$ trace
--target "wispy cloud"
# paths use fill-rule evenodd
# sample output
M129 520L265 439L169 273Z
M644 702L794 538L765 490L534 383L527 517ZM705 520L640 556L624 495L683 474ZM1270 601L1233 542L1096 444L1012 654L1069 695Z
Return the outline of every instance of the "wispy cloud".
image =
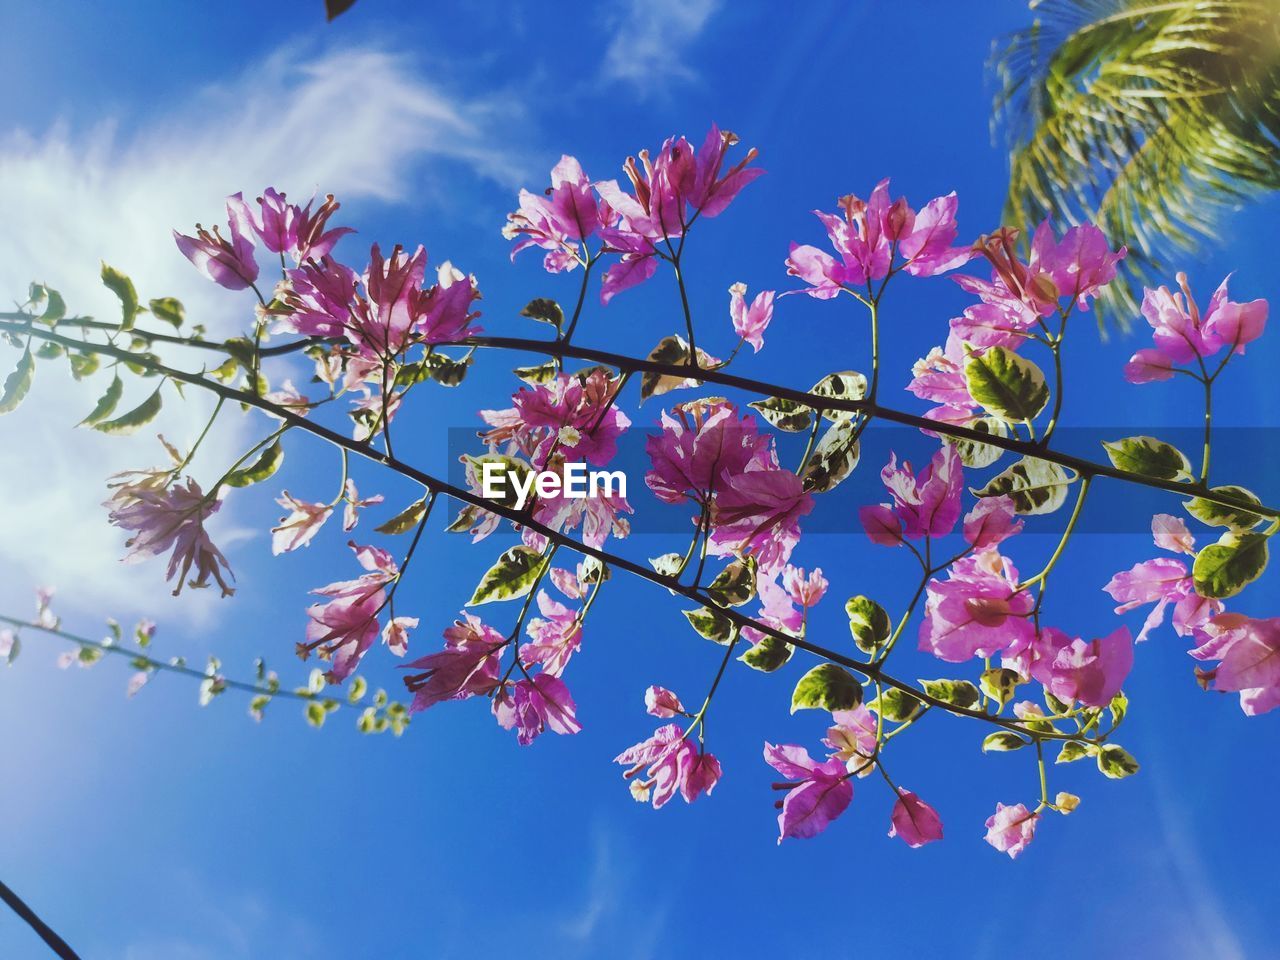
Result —
M689 49L720 6L720 0L628 0L619 16L613 22L613 33L605 52L602 70L605 79L633 84L644 92L674 80L690 80L697 76L686 60Z
M432 202L423 168L440 161L468 167L484 178L514 184L522 173L507 146L506 130L521 120L511 98L470 98L429 82L413 58L372 47L325 54L289 46L221 86L191 90L179 110L156 118L113 118L85 131L62 125L46 132L11 131L0 137L0 203L8 224L0 237L0 295L18 300L32 279L59 288L74 311L110 318L119 306L97 280L100 258L131 274L143 298L173 294L186 302L189 316L219 334L244 326L250 307L199 277L174 249L169 228L216 220L225 194L243 189L249 195L272 183L302 198L319 189L349 200ZM154 440L123 441L68 429L89 410L105 383L72 385L64 371L42 362L32 394L20 412L5 418L0 449L0 498L4 518L0 564L8 574L0 588L0 602L10 603L34 582L57 582L66 601L91 609L108 603L116 614L140 613L161 586L162 570L124 570L118 562L123 537L105 524L103 479L112 471L160 462ZM202 424L206 406L173 403L154 427L176 441L191 440ZM208 442L210 472L234 458L237 437L219 432ZM199 616L212 598L195 594L180 612ZM2 349L0 368L15 361L14 351Z

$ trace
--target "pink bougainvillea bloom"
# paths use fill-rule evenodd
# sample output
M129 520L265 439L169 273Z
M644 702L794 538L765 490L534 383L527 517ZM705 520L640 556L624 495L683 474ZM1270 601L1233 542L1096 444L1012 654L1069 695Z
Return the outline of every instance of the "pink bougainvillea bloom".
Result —
M915 793L899 788L898 795L891 816L891 825L888 837L900 837L910 848L918 848L928 843L943 839L943 829L941 820L935 809L920 799Z
M570 659L581 646L582 626L575 611L556 601L545 591L539 591L537 597L538 608L541 616L530 619L526 629L533 642L525 644L521 649L521 656L526 664L536 663L541 665L545 673L554 676L561 676Z
M385 587L398 576L398 568L393 558L384 550L371 546L363 546L349 542L358 562L368 572L354 580L336 582L311 591L326 598L327 602L312 605L307 612L310 621L306 633L306 642L298 646L298 653L305 658L312 651L317 650L332 663L327 675L330 682L339 683L350 675L379 636L380 628L378 616L386 602Z
M676 694L669 690L660 686L652 685L646 689L645 698L646 712L652 716L664 719L669 719L677 715L682 715L686 714L685 708Z
M1026 645L1035 633L1029 618L1035 600L1029 591L1019 590L1017 569L995 548L991 547L953 563L947 581L931 580L927 586L925 614L919 633L919 648L949 662L961 662L975 656L986 657L999 651Z
M997 850L1007 853L1011 859L1015 858L1026 849L1034 837L1039 815L1031 812L1021 803L1011 806L997 803L996 811L985 823L987 830L985 837L986 841Z
M887 546L900 546L904 541L902 523L890 504L865 505L859 509L859 519L868 537L876 544Z
M760 435L754 417L739 415L735 405L725 400L697 400L675 406L661 415L661 432L646 439L646 449L652 466L645 478L647 486L665 503L678 503L690 498L700 504L706 504L713 492L726 487L728 478L745 472L749 464L766 462L771 441L767 435Z
M1200 597L1195 591L1193 578L1183 561L1162 557L1134 565L1130 570L1117 573L1103 589L1119 604L1114 611L1119 614L1150 603L1155 604L1136 639L1140 643L1156 628L1163 623L1167 607L1174 605L1172 622L1177 635L1201 638L1201 631L1208 621L1223 611L1221 600ZM1194 555L1194 540L1182 519L1158 513L1152 520L1153 539L1158 547L1175 552Z
M1260 715L1280 706L1280 618L1254 619L1238 615L1215 617L1212 647L1192 652L1202 658L1210 657L1221 661L1216 669L1202 673L1202 677L1211 683L1214 690L1225 692L1239 692L1242 711L1249 716Z
M457 341L481 332L481 327L469 323L481 314L471 309L473 303L481 297L474 277L463 274L446 260L437 269L437 283L427 289L414 291L414 331L424 344L437 344Z
M954 333L948 337L945 347L936 347L912 366L913 378L907 389L918 397L939 405L925 415L931 418L967 426L973 421L978 405L969 392L964 370L965 348L962 339Z
M878 724L876 716L863 703L851 709L832 712L833 725L829 728L823 742L832 752L829 756L844 763L848 772L860 776L867 776L875 769L871 761L875 755L878 742L877 732Z
M681 794L686 803L692 803L702 793L709 795L721 778L722 774L721 764L713 754L702 752L696 754L691 760L688 770L681 783Z
M223 597L234 593L226 578L234 579L226 559L212 542L204 528L204 522L220 508L221 500L216 497L207 497L194 479L188 478L185 485L178 483L162 490L140 485L124 485L106 505L112 508L108 518L111 523L135 534L125 542L128 552L123 560L130 563L172 551L166 575L167 580L177 582L173 592L177 596L185 582L192 587L208 587L211 579L220 587Z
M788 564L782 571L782 584L789 598L798 606L807 609L816 605L826 593L829 584L820 567L807 574L805 570Z
M1172 359L1163 351L1152 348L1144 348L1135 352L1124 368L1124 377L1128 382L1136 384L1166 381L1174 376Z
M909 207L905 209L910 229L893 228L894 216L890 213L890 236L897 240L899 254L907 261L904 268L909 273L916 276L932 276L960 267L972 257L972 249L968 247L952 247L958 233L956 218L958 202L956 193L932 199L917 213L912 214Z
M714 755L700 751L688 741L678 724L669 724L660 728L648 739L632 746L616 757L613 761L625 767L624 778L632 779L644 771L646 776L632 786L633 795L642 800L650 797L655 809L661 808L678 792L687 803L692 803L702 793L710 794L722 776L721 765Z
M216 224L210 232L197 223L195 237L180 234L175 230L173 236L180 252L207 278L230 290L243 290L251 286L257 278L259 271L254 255L254 243L249 235L252 229L242 195L238 193L227 199L228 237L224 238Z
M736 551L755 555L760 570L768 575L785 565L801 534L799 520L813 509L813 497L804 490L802 480L788 470L775 468L751 470L728 479L723 490L717 493L712 512L711 552L719 557Z
M405 348L417 319L417 304L425 274L427 254L421 245L411 255L396 244L389 257L384 257L377 243L371 249L369 266L363 278L367 299L358 297L348 337L368 355L383 358L394 356Z
M330 338L347 338L353 326L353 308L356 298L357 275L348 267L327 257L305 262L288 272L289 288L283 299L291 309L290 313L276 315L276 332L292 332L308 336Z
M997 271L989 281L976 277L962 275L953 278L962 289L978 297L980 302L967 307L950 322L951 335L974 348L983 349L998 346L1016 350L1033 335L1041 315L1036 305L1030 305L1019 290L1012 290ZM961 351L957 357L962 368L964 356Z
M777 746L767 743L764 747L764 760L787 779L783 782L773 784L774 790L787 790L786 797L777 803L781 810L778 817L779 831L778 844L788 837L810 838L820 833L848 807L853 795L853 787L843 761L833 759L820 763L814 761L803 747L792 745Z
M1152 520L1153 539L1158 547L1171 552L1195 555L1195 541L1182 518L1166 514L1156 514Z
M905 461L900 466L894 453L881 473L881 479L893 499L895 512L902 522L903 534L911 540L926 536L941 537L951 532L960 516L960 496L963 485L962 467L959 455L954 446L944 445L917 477L913 475L910 463Z
M361 498L354 480L348 478L344 486L343 530L347 532L354 530L358 522L358 511L366 507L382 503L384 498L381 494L366 498Z
M576 706L566 685L559 678L546 673L540 673L531 679L524 679L515 683L509 697L494 701L495 715L503 729L515 729L519 745L530 745L545 729L564 736L579 733L582 728L576 717Z
M1021 531L1023 527L1023 521L1017 519L1014 501L1006 495L981 498L964 518L962 530L965 540L978 551L1000 543Z
M512 397L522 432L532 429L544 431L536 447L535 465L541 466L552 450L597 465L607 464L617 454L617 440L630 426L631 420L611 402L620 384L605 371L595 370L584 378L563 373L548 383L522 388Z
M1264 330L1268 311L1267 301L1259 299L1244 304L1228 300L1228 276L1213 294L1203 315L1191 293L1186 274L1179 272L1176 277L1181 292L1175 293L1164 287L1145 290L1141 312L1152 328L1156 348L1174 363L1188 363L1197 357L1204 358L1217 354L1225 345L1237 353L1244 353L1244 346L1259 337Z
M593 198L590 184L577 159L565 154L551 171L551 189L543 196L521 189L519 209L509 214L507 223L503 230L504 237L515 241L511 254L512 259L523 250L534 247L546 250L544 269L555 274L580 266L581 260L576 245L591 236L612 217L608 204Z
M746 301L747 287L742 283L736 283L729 288L730 298L730 314L734 330L740 338L751 345L754 352L759 352L763 345L763 335L772 319L775 295L775 291L763 291L757 294L749 305Z
M422 672L405 677L406 688L414 695L409 708L411 713L419 712L445 700L458 700L481 695L488 695L499 686L499 656L507 642L506 637L474 615L464 612L462 618L444 631L445 649L406 664L405 668Z
M260 216L256 219L249 213L247 203L245 213L248 222L267 250L277 254L295 252L298 243L297 226L298 208L287 201L285 194L268 186L256 201L260 209Z
M1059 296L1063 296L1075 301L1081 309L1088 309L1088 301L1115 278L1117 263L1127 255L1127 249L1123 246L1113 252L1103 232L1096 225L1084 224L1071 227L1055 244L1047 220L1041 224L1033 238L1030 263L1033 271L1038 267L1051 278Z
M383 641L394 655L402 657L408 652L408 631L419 626L419 618L401 616L390 619L383 630L382 635Z
M312 213L313 197L303 209L295 207L294 222L296 237L295 257L298 263L329 256L336 243L341 237L355 231L349 227L327 228L328 221L341 206L330 193L318 208Z
M1134 641L1127 627L1121 627L1106 637L1088 642L1082 639L1072 639L1052 628L1046 628L1033 643L1037 650L1028 671L1029 675L1043 684L1049 692L1065 703L1077 702L1094 707L1105 707L1119 691L1132 668L1134 660Z
M273 555L279 555L308 545L332 513L332 506L324 503L312 503L298 500L291 496L287 491L283 491L280 498L275 502L291 512L281 519L277 525L271 529Z

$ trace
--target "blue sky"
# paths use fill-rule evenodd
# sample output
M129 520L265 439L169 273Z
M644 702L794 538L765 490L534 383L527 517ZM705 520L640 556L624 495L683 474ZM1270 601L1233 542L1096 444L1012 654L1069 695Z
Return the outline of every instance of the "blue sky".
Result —
M1145 764L1138 778L1109 782L1082 765L1051 770L1051 787L1083 796L1078 812L1044 822L1032 849L1012 863L980 840L993 804L1034 798L1035 767L1025 755L980 755L980 731L940 716L895 743L894 776L940 809L949 839L916 852L885 838L891 798L881 782L860 781L851 810L820 839L778 845L763 740L818 744L822 719L786 713L799 662L773 677L735 668L718 697L709 732L727 773L711 801L653 811L633 803L609 758L653 728L640 699L652 681L699 701L721 654L683 627L676 603L656 589L615 578L595 609L570 676L585 731L520 749L477 702L434 709L400 739L359 737L343 713L315 732L284 702L258 727L232 694L201 711L192 684L162 676L127 703L121 665L58 672L55 643L31 637L16 666L0 673L0 721L7 731L0 873L87 957L126 960L339 957L467 957L499 951L578 957L858 955L882 951L986 957L1028 954L1046 944L1062 956L1279 957L1269 897L1278 844L1264 806L1275 793L1276 716L1245 719L1232 699L1200 692L1181 643L1167 630L1140 648L1123 743ZM886 177L917 204L955 188L966 236L997 224L1005 161L990 142L983 62L993 38L1025 21L1022 4L872 3L623 3L585 13L579 5L364 1L327 28L316 3L179 8L169 4L7 3L0 52L12 79L0 93L0 198L19 228L0 240L0 281L14 295L35 275L93 311L111 308L94 285L100 255L135 275L145 296L176 294L214 330L234 330L247 309L191 272L168 242L168 228L213 217L224 194L276 183L297 194L335 189L362 243L418 243L480 276L489 331L528 333L515 313L531 296L573 297L577 278L548 278L532 255L512 267L498 230L520 184L539 190L560 152L576 153L592 177L614 177L624 156L678 131L699 139L712 119L760 148L767 174L689 243L693 298L708 349L729 348L725 290L733 281L783 289L786 245L822 238L810 210ZM278 482L228 502L223 530L241 586L234 600L169 599L157 564L119 569L120 541L96 506L107 469L152 462L148 439L106 442L65 429L95 398L49 370L21 414L3 422L4 606L24 612L33 585L54 579L68 626L93 633L103 615L155 617L161 654L220 655L229 674L247 674L259 653L289 681L305 673L291 658L310 588L350 573L336 527L300 555L272 560L265 535L277 486L314 499L330 495L335 455L296 442ZM1196 423L1196 392L1181 383L1128 388L1119 373L1138 337L1101 338L1080 322L1069 346L1068 423L1129 433ZM831 370L867 365L863 318L848 306L788 297L780 306L763 353L740 361L740 373L805 386ZM1058 566L1045 610L1065 630L1097 636L1114 626L1103 582L1155 550L1142 533L1087 532ZM826 533L805 539L797 562L823 567L833 584L813 629L842 643L842 598L861 591L899 608L915 583L909 557ZM499 547L431 533L402 598L423 623L416 649L431 648ZM948 280L902 280L886 303L885 385L891 396L965 301ZM401 453L439 472L447 466L446 434L514 389L506 357L485 356L459 391L418 393L420 427ZM1235 216L1222 249L1186 267L1205 296L1230 269L1239 299L1280 296L1273 265L1275 203ZM581 342L643 352L680 323L667 277L584 316ZM1276 343L1263 340L1228 377L1219 407L1223 426L1274 425ZM1247 431L1225 434L1215 479L1243 482L1275 501L1274 481ZM44 950L12 916L0 915L0 956L41 957ZM246 420L196 465L213 476L263 424ZM872 430L863 449L864 483L889 453L919 440ZM1027 534L1011 551L1023 570L1036 570L1055 538ZM1274 612L1278 591L1264 580L1235 606L1252 613ZM671 535L635 536L629 554L648 557L678 547ZM1111 518L1124 511L1123 491L1100 484L1092 508ZM362 471L360 489L406 500L411 490ZM904 648L901 673L941 677L940 665ZM199 417L175 412L165 429L189 440ZM399 682L385 655L365 671L378 683ZM654 423L660 407L627 408L639 427Z

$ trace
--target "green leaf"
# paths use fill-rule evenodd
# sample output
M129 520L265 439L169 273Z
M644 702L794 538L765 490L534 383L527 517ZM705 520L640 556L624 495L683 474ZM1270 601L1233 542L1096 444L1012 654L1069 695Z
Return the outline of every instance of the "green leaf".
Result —
M44 290L47 300L44 311L37 319L41 322L51 326L55 325L66 316L67 309L64 299L58 291L45 287Z
M704 638L722 645L729 644L736 630L733 621L719 611L704 606L691 610L686 610L682 612L696 632Z
M882 606L865 596L859 595L851 598L846 602L845 608L849 621L850 629L857 647L865 653L873 654L888 641L892 629L889 616Z
M920 680L924 692L929 695L950 705L962 708L972 708L979 702L981 694L978 688L972 682L965 680L939 679L935 680Z
M150 299L148 306L151 312L155 317L168 323L177 328L181 327L185 319L185 308L180 301L172 297Z
M441 353L432 353L424 358L422 362L430 378L435 382L443 386L452 387L460 385L463 381L472 362L470 352L463 359L455 359Z
M650 558L648 562L659 575L670 577L676 576L680 569L683 561L683 555L673 552L654 558Z
M979 683L982 691L1002 708L1010 702L1015 694L1016 688L1023 680L1016 670L1005 668L991 668L981 674Z
M6 414L13 411L20 405L32 386L34 376L35 362L29 345L20 358L16 367L7 377L0 395L0 414Z
M1161 480L1192 480L1192 467L1186 456L1170 444L1148 436L1136 436L1102 444L1112 464L1119 470Z
M803 473L803 486L806 491L821 493L831 490L851 474L859 462L859 441L853 420L837 420L827 431L816 445Z
M749 558L736 560L721 571L707 588L707 594L717 605L725 607L734 607L743 605L752 599L756 592L756 562L753 556Z
M981 748L984 753L991 752L1004 752L1016 750L1028 745L1029 741L1008 730L1002 730L991 733L984 738Z
M249 466L235 470L228 474L225 481L227 485L234 487L244 487L264 481L274 475L283 463L284 451L281 442L278 438L274 443L260 453L257 459Z
M519 367L514 369L513 373L520 379L533 385L544 384L554 380L557 372L557 367L554 360L549 360L544 363L535 366Z
M641 402L653 396L661 395L676 389L696 386L701 382L694 378L661 374L649 371L642 372L640 395ZM676 365L688 365L690 358L689 347L683 338L673 335L662 339L648 355L648 360L660 363ZM711 359L699 348L698 353L700 364L709 363Z
M750 402L748 406L760 413L774 427L787 432L800 432L810 427L813 410L806 405L793 400L776 397L771 397L764 400Z
M1207 525L1224 527L1241 533L1254 527L1264 518L1243 508L1225 507L1200 498L1194 498L1184 504L1184 508L1194 517ZM1213 492L1253 506L1262 506L1260 499L1248 489L1233 485L1224 485L1211 488Z
M1079 760L1090 754L1090 749L1088 745L1075 741L1066 741L1062 746L1055 761L1056 764L1069 763Z
M1132 775L1139 770L1140 765L1136 759L1123 748L1116 744L1109 743L1101 747L1097 757L1098 768L1106 777L1114 779L1122 779Z
M808 392L819 397L833 398L843 400L860 400L866 397L867 379L863 374L853 371L844 371L830 374L820 380ZM855 412L844 410L824 410L823 417L832 422L848 421L857 416Z
M97 353L82 353L77 351L69 350L67 354L73 377L76 381L80 381L90 376L98 370L100 365L100 359Z
M402 534L416 527L426 512L427 501L425 497L410 505L392 518L375 528L375 532L387 535L395 535Z
M987 412L1001 419L1012 422L1030 422L1043 410L1050 396L1043 373L1037 365L1003 346L995 346L978 355L971 353L965 360L965 376L970 394Z
M103 262L101 266L101 280L117 297L121 301L122 319L120 329L126 331L133 328L139 309L139 300L131 278Z
M523 545L517 545L504 552L497 561L483 576L468 604L474 606L496 601L511 600L526 596L546 566L546 558L536 550Z
M1268 561L1267 535L1259 533L1242 533L1226 532L1216 543L1200 550L1193 565L1194 589L1201 597L1222 599L1234 596L1262 575Z
M348 703L352 705L358 704L362 700L366 693L369 685L363 676L356 676L353 680L347 694Z
M905 691L895 688L888 688L867 704L868 709L880 715L886 720L893 722L905 722L918 714L923 708L924 704L918 699Z
M106 419L114 412L123 393L123 383L117 373L113 378L106 391L98 401L95 407L85 419L81 421L80 426L94 426Z
M992 479L981 489L970 491L979 497L1007 495L1013 499L1016 512L1025 515L1047 514L1055 511L1065 502L1069 486L1077 479L1062 467L1052 462L1025 456Z
M492 502L515 509L520 504L515 481L525 482L532 469L529 464L518 458L496 453L488 453L477 457L467 456L467 461L474 473L475 480L480 490L484 491L485 464L494 464L503 468L494 477L494 487L501 489L501 496L494 498Z
M521 316L553 325L559 331L564 321L563 310L556 301L548 298L534 298L520 312Z
M775 671L787 663L793 655L795 649L793 645L784 642L770 635L765 635L761 640L742 655L739 660L754 669L766 673Z
M313 700L307 703L305 707L305 715L307 723L311 726L317 728L323 727L327 714L326 710L321 702Z
M1109 704L1109 710L1113 727L1119 725L1123 720L1127 714L1129 700L1126 695L1122 691L1115 694Z
M140 405L122 416L113 420L92 423L94 429L110 435L124 436L133 434L155 418L162 408L161 387L159 387Z
M811 669L799 680L793 692L790 710L792 714L802 709L821 709L834 712L840 710L851 709L862 702L863 692L861 684L845 669L834 663L823 663Z
M968 468L981 469L994 464L1005 452L1003 448L969 439L946 438L945 442L954 446L963 464ZM1008 425L1003 421L994 417L983 417L976 420L970 425L973 430L995 436L1008 437Z

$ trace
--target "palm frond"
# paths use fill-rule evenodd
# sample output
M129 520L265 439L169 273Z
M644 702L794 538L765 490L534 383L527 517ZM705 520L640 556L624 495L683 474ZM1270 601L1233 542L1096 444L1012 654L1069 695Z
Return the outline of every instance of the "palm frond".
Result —
M1046 216L1061 225L1096 221L1114 242L1130 244L1130 257L1101 307L1123 327L1135 316L1142 286L1163 274L1163 260L1214 237L1222 212L1262 193L1280 189L1280 0L1044 0L1032 4L1037 20L997 45L990 63L998 84L992 134L1002 134L1010 150L1010 181L1005 212L1007 221L1028 231Z

